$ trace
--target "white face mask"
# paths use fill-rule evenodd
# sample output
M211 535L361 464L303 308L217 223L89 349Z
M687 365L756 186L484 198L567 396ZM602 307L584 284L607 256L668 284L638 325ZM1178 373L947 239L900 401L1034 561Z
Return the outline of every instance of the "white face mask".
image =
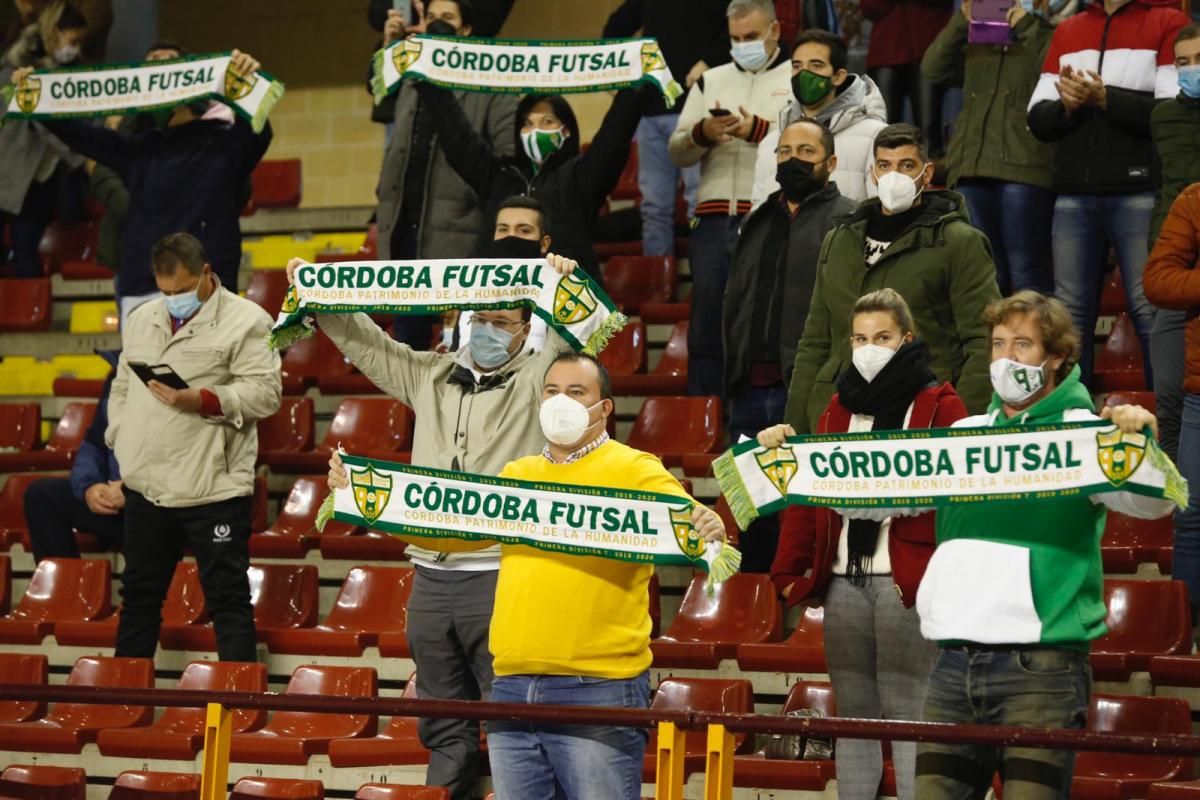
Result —
M68 64L76 60L81 53L81 49L78 45L64 44L57 48L53 54L55 61L60 64Z
M1023 404L1039 392L1045 384L1044 370L1045 362L1036 366L1028 365L1006 358L1001 358L992 362L990 366L991 381L997 394L1003 402L1012 405Z
M549 442L561 446L568 446L580 441L592 425L590 421L590 411L600 405L603 401L586 408L578 401L564 394L557 394L544 401L540 407L539 418L544 435Z
M854 366L866 382L870 383L895 355L896 351L886 347L873 344L867 344L852 350L852 362Z
M905 174L898 171L893 171L880 176L876 175L878 193L881 203L885 209L894 214L901 213L910 209L923 189L919 190L914 179Z

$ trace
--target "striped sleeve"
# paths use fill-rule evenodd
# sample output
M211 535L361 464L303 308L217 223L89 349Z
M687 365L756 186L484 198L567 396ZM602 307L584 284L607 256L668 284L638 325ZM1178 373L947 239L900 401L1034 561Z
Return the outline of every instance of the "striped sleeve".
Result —
M1032 110L1038 103L1046 101L1056 101L1060 99L1056 86L1060 69L1060 60L1062 53L1062 29L1060 28L1053 36L1047 51L1040 76L1027 106L1027 111Z

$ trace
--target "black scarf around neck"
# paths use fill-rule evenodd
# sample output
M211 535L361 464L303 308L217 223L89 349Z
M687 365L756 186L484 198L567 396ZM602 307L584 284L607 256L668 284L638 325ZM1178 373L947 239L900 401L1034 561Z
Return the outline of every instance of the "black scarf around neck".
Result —
M853 365L842 372L837 381L838 400L850 413L874 417L872 431L902 430L907 412L917 393L938 382L930 366L930 351L923 341L915 340L902 346L871 382L866 381ZM880 530L878 521L851 519L848 528L848 560L846 577L853 585L864 586L868 580Z

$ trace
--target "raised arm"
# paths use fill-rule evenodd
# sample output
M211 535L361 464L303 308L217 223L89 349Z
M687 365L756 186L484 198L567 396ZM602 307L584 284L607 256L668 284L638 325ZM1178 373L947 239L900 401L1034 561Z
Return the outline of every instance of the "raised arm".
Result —
M955 13L929 46L921 61L921 73L929 82L936 84L958 86L962 86L965 61L965 53L969 23L964 13Z
M641 103L646 94L657 90L649 86L644 86L636 90L624 89L616 94L588 150L579 157L575 170L575 175L578 187L594 209L599 209L616 186L629 158L630 145L642 115Z

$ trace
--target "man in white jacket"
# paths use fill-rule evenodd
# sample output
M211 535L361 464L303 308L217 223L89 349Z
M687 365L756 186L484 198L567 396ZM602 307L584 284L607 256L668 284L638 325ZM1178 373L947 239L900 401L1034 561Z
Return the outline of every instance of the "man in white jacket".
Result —
M852 75L847 72L848 55L844 41L835 34L819 29L809 29L799 35L792 52L792 101L781 113L779 124L771 129L758 145L751 207L756 208L779 187L775 179L776 153L780 131L802 117L810 117L826 125L833 132L839 165L831 176L842 195L857 202L876 195L877 191L870 177L875 135L887 125L885 101L874 83L867 75Z

